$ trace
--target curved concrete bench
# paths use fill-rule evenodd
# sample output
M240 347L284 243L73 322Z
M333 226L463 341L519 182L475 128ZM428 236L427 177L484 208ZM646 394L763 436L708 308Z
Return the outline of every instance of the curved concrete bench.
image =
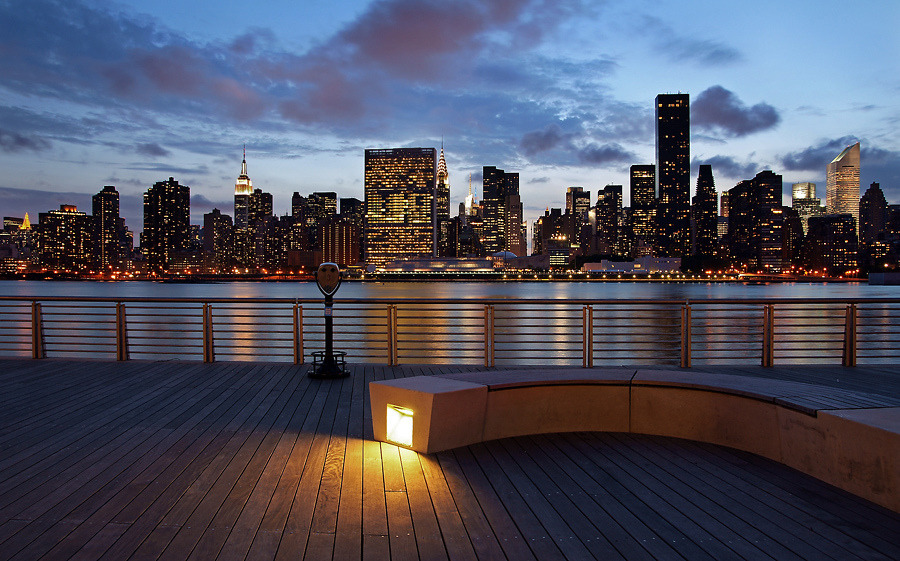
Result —
M722 445L754 453L785 464L900 513L900 399L848 391L816 385L743 376L691 373L682 371L609 369L509 370L413 377L369 383L375 439L396 444L425 454L500 438L545 433L593 431L625 432L675 437Z

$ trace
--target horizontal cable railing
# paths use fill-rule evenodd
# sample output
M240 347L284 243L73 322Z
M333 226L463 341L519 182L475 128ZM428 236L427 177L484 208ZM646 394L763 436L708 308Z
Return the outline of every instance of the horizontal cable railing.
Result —
M900 355L900 299L709 299L687 300L488 299L335 299L333 310L334 349L346 352L348 360L392 364L410 363L502 365L547 364L571 365L658 364L688 367L695 363L819 364L894 363ZM319 299L241 299L0 297L0 356L144 359L292 361L301 364L326 345L323 302Z

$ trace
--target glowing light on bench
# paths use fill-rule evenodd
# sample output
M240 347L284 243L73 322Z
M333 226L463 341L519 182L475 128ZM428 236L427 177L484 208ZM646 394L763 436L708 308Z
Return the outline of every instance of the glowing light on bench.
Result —
M386 436L387 440L400 445L410 447L412 446L413 424L413 411L410 409L390 404L388 403L386 413Z

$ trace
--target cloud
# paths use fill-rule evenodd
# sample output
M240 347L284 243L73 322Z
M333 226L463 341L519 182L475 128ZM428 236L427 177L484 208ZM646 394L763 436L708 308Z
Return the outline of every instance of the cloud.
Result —
M165 149L158 144L154 143L144 143L136 146L135 151L140 154L152 157L166 157L171 155L171 152Z
M612 163L626 163L635 161L637 157L634 153L625 149L620 145L615 143L600 145L594 143L590 143L578 151L577 156L580 162L586 164L602 165Z
M691 105L691 118L693 126L702 130L723 133L728 136L740 137L774 128L780 121L780 116L775 108L763 102L748 107L732 92L717 84L700 93Z
M691 165L692 169L696 169L701 165L711 165L714 177L725 177L737 181L754 177L764 167L754 162L750 162L740 163L732 157L728 156L717 155L706 159L694 159Z
M812 170L823 172L828 163L832 161L845 147L856 142L856 138L851 136L846 136L836 139L824 140L815 145L800 151L788 153L779 159L786 170L793 171L807 171Z
M520 147L527 156L532 157L543 152L562 146L570 145L573 135L569 133L563 133L560 127L554 123L542 130L529 132L524 135L520 141Z
M26 151L32 151L37 152L47 150L51 148L51 143L45 139L38 136L27 136L6 130L0 129L0 150L12 153Z
M723 66L733 64L743 60L743 55L736 49L722 42L695 37L687 37L680 35L670 26L658 18L650 16L644 16L640 21L639 31L647 35L651 36L655 47L659 53L673 61L680 62L690 62L704 66Z

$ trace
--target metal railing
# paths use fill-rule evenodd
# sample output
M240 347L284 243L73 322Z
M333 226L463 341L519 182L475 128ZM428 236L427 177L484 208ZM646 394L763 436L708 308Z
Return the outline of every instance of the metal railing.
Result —
M710 299L690 300L478 299L336 299L334 307L335 349L345 351L351 361L393 364L410 363L504 365L515 364L549 364L593 366L604 364L664 364L688 367L695 363L824 364L891 363L900 359L900 299ZM321 299L240 299L0 297L0 356L69 357L130 359L245 360L279 360L303 364L310 353L324 347L324 317Z

